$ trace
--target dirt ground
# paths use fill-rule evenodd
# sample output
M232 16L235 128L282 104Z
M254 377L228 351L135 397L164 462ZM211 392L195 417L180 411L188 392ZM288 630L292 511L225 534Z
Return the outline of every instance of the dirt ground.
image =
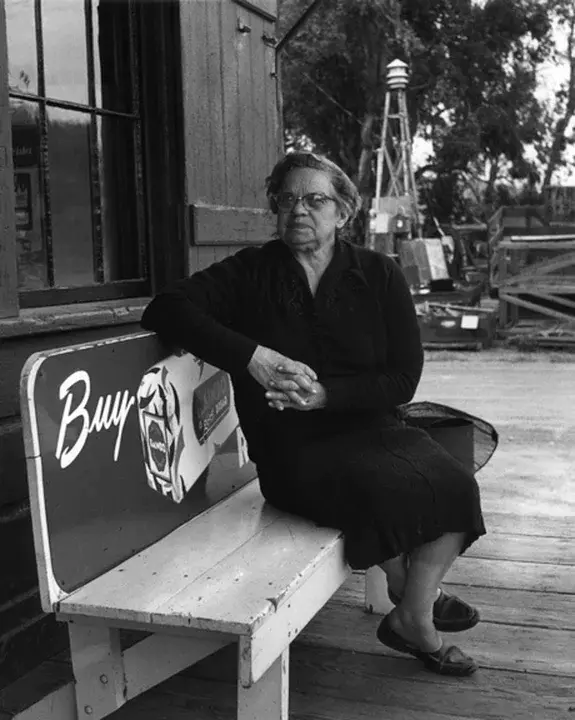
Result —
M513 350L491 350L478 352L428 352L422 380L415 399L441 402L480 416L493 424L501 435L499 447L491 461L478 475L485 511L557 517L575 516L575 354L555 352L524 353Z

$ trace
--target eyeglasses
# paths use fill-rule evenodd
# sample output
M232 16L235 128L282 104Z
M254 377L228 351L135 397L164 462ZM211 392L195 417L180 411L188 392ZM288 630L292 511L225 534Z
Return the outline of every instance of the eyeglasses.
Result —
M278 208L284 211L291 211L301 199L301 201L304 208L309 211L317 211L322 209L329 201L336 201L336 199L321 193L309 193L301 196L297 196L289 192L282 192L272 196Z

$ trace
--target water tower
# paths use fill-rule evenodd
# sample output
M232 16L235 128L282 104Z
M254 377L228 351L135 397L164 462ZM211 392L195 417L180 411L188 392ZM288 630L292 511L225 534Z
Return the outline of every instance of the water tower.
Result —
M384 106L380 144L377 153L376 187L371 212L371 246L392 255L397 255L399 242L403 239L410 239L416 236L421 237L421 223L418 210L418 202L412 163L412 141L410 133L406 99L406 90L409 80L408 65L397 59L387 65L387 88Z

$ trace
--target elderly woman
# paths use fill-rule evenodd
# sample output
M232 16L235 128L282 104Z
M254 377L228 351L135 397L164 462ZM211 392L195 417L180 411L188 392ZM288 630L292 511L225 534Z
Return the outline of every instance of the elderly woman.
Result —
M456 557L485 532L477 484L472 474L423 431L405 424L396 409L413 398L422 372L423 356L414 304L400 268L390 258L338 239L338 233L358 210L361 201L351 180L331 161L308 152L285 155L266 180L270 209L277 215L277 238L257 248L247 248L197 273L156 297L144 312L142 327L158 332L162 338L231 373L237 409L252 460L256 462L261 490L267 501L281 509L344 531L348 564L357 569L379 564L387 574L389 594L396 607L382 621L376 633L383 644L421 659L427 668L440 674L469 675L477 668L473 660L455 647L444 644L439 632L470 629L479 620L476 609L439 589L441 581Z

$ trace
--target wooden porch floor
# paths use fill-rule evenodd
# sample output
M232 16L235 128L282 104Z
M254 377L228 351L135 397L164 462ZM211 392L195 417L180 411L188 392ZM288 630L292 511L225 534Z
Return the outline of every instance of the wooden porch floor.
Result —
M447 577L446 587L479 606L483 621L473 630L450 638L477 659L481 668L472 678L460 679L440 678L422 669L418 661L395 653L378 644L373 635L380 619L363 611L363 577L357 573L303 631L291 653L291 678L290 717L300 720L560 720L575 719L575 410L575 363L554 363L544 357L524 362L501 361L487 352L427 363L418 398L445 402L485 417L498 427L501 437L500 450L479 477L488 533L457 561ZM235 708L234 651L230 648L160 685L111 716L115 720L233 720Z

